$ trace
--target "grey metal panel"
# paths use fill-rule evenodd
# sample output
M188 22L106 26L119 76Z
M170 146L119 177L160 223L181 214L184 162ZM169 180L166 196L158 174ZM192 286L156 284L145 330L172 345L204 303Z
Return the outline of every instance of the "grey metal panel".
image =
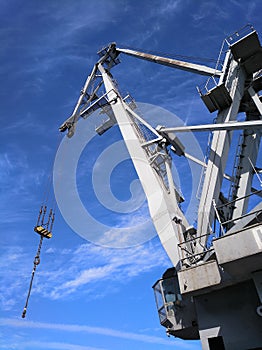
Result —
M230 106L232 102L232 99L227 89L223 83L219 85L218 85L203 95L201 93L201 98L205 104L208 109L211 113L217 110L221 111Z
M198 319L201 341L203 350L209 350L208 338L220 336L222 337L225 345L225 349L231 350L260 349L262 342L262 317L257 316L256 308L259 303L259 299L253 281L249 280L223 289L204 294L194 298Z
M248 74L254 73L262 69L262 48L260 47L259 51L258 51L253 55L247 59L243 62L243 65Z
M218 265L216 261L210 261L212 262L207 262L196 266L185 269L183 269L178 272L178 276L180 288L182 294L190 293L214 286L220 284L221 280L221 276L219 270Z
M255 54L259 49L260 51L260 44L258 36L256 31L254 31L234 43L230 48L235 60L241 59L244 60Z
M218 263L223 266L226 271L229 272L232 277L236 278L247 279L251 278L250 274L256 270L262 269L262 226L260 225L251 228L243 229L240 233L230 234L216 240L213 243Z

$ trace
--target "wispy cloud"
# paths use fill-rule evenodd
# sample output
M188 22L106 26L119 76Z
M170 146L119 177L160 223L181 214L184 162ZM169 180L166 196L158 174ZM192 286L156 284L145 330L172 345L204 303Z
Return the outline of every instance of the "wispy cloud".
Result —
M96 51L93 51L93 45L102 30L115 21L121 11L121 7L115 2L110 2L103 0L98 3L93 0L87 1L79 0L76 7L69 1L65 1L62 6L57 2L48 1L47 3L41 3L21 8L19 12L19 18L11 19L5 23L5 28L0 30L0 34L3 56L0 72L4 80L8 75L8 80L14 82L18 87L15 93L15 98L19 97L23 97L33 91L33 98L40 94L44 94L45 90L50 88L50 79L62 79L64 72L65 66L69 63L71 67L78 65L82 65L83 69L93 64ZM4 7L2 13L2 19L6 15L14 10L14 3L10 2L10 4ZM37 25L37 31L31 31L33 25ZM13 59L19 56L19 60Z
M2 214L1 217L1 224L13 224L17 222L23 222L32 216L32 205L36 199L37 191L40 187L40 185L46 184L46 179L47 173L45 168L38 166L34 159L30 158L26 150L16 145L4 145L2 149L6 149L0 156L0 173L1 175L0 180L1 196L0 209Z
M136 246L143 243L148 241L156 236L156 232L149 215L148 207L145 201L139 209L124 215L117 217L117 223L106 231L101 236L96 242L101 245L106 247L125 248ZM140 201L139 197L137 201Z
M33 349L44 349L65 350L103 350L106 348L100 348L91 346L79 345L70 343L62 342L51 342L38 340L34 341L26 341L22 339L19 339L19 341L9 339L9 340L4 343L0 344L0 348L9 350L12 349L19 349L19 350L32 348Z
M2 252L0 259L0 276L1 280L0 289L0 303L3 310L12 310L16 305L17 301L15 296L20 294L23 287L27 270L25 264L21 264L21 261L29 262L26 258L27 256L22 247L7 247L4 252Z
M261 6L261 2L259 1L255 1L243 2L236 0L230 0L229 3L233 4L235 8L238 8L244 11L245 17L245 19L247 23L250 21L252 22L257 16L260 16L259 6ZM245 24L244 22L243 25Z
M136 23L141 29L136 35L136 31L132 32L132 35L129 39L129 45L134 44L135 47L142 47L150 42L150 48L153 49L158 46L158 35L161 31L165 25L167 20L173 17L181 11L184 7L186 1L178 0L165 0L160 2L153 2L151 6L147 10L139 19ZM133 7L136 8L136 5Z
M89 298L100 298L120 288L122 283L126 283L137 276L150 271L154 268L161 266L164 268L169 266L169 261L160 244L151 243L127 249L108 249L86 243L73 250L60 251L56 248L48 249L49 258L45 262L45 269L38 271L33 289L34 295L39 295L48 299L55 300L77 299L88 293ZM22 302L28 285L25 280L30 278L30 271L32 264L32 256L21 247L11 247L2 254L0 262L0 275L2 280L1 289L1 302L3 310L9 310L16 309L16 304ZM98 297L97 290L101 291ZM52 260L52 256L57 257ZM23 264L18 263L23 260Z
M78 333L77 332L92 334L95 334L103 336L113 337L121 339L126 339L145 343L154 344L158 344L168 346L179 344L180 349L194 349L194 344L190 344L182 341L181 340L165 339L155 336L123 331L109 328L86 326L88 325L71 324L67 324L49 323L28 321L9 318L0 318L0 325L5 326L27 329L28 328L40 329L49 330L53 330ZM87 350L90 348L79 348L79 350ZM61 347L57 349L72 349L70 348L61 348ZM77 347L74 349L78 349Z
M171 17L175 15L173 14L178 14L186 5L187 1L183 0L166 0L159 2L157 7L154 7L152 10L159 19L159 15L165 16L165 18L171 16Z
M230 17L230 15L220 4L212 2L211 2L207 0L206 1L202 1L200 7L199 5L198 11L195 12L192 17L197 24L200 25L201 21L205 18L213 16L213 17L222 19L224 20Z
M3 134L8 134L10 138L12 134L17 134L18 132L23 133L27 132L34 129L34 133L41 135L43 128L46 128L46 124L45 126L43 120L39 120L36 116L29 112L26 113L18 118L14 118L13 120L9 120L9 122L4 124L1 129L1 132L3 132Z
M127 249L107 249L97 246L92 245L87 243L82 245L67 257L67 263L64 262L63 269L60 267L55 271L44 273L42 277L45 281L37 289L38 293L55 300L58 299L63 299L73 295L77 298L79 294L89 294L91 298L95 298L97 294L92 290L100 290L104 293L110 293L110 289L101 288L107 281L107 286L118 288L123 281L127 282L131 279L141 274L145 273L158 266L168 266L168 260L160 245L157 247L152 244L143 245Z
M21 349L19 350L26 348L41 349L41 348L45 349L64 350L103 350L106 348L101 348L89 346L84 346L70 343L62 342L58 342L36 341L27 341L19 340L19 342L12 342L12 341L5 344L0 345L0 348L5 349Z

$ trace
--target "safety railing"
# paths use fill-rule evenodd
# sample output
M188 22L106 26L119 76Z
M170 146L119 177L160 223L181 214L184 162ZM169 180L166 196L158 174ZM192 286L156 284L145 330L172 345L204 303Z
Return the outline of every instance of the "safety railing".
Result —
M257 190L250 194L233 200L221 205L217 205L213 202L214 211L215 213L214 226L212 230L207 234L195 235L196 236L191 238L183 241L178 244L178 248L180 263L180 267L189 266L193 266L197 264L201 261L205 261L211 258L214 252L213 241L215 238L219 238L227 234L228 228L232 227L236 222L243 218L248 217L254 216L259 222L259 217L262 213L262 209L254 210L248 213L242 215L238 217L230 218L223 221L219 212L225 207L230 206L234 206L235 203L242 200L255 195L261 195L262 190ZM216 220L219 225L219 229L216 229L215 224ZM204 246L202 243L200 243L204 241L207 243Z
M196 252L194 251L194 247L198 244L199 247L201 247L201 242L204 237L207 237L207 241L208 241L208 237L213 237L211 236L215 234L211 231L210 233L199 235L190 239L188 239L178 244L178 248L180 261L180 268L184 267L185 266L191 266L196 265L200 261L204 259L204 258L207 254L211 256L214 250L213 245L212 247L212 242L210 242L205 246L202 245L202 251ZM190 247L191 249L188 248Z
M211 90L217 87L219 83L219 77L218 77L214 75L212 76L210 76L206 81L206 82L196 87L199 94L201 96L205 95L211 91L209 90ZM225 55L228 50L228 46L225 44L227 43L226 40L223 40L215 66L215 70L220 71L222 71L223 67L223 64L225 59Z
M255 31L254 27L250 24L248 24L246 25L226 38L225 41L228 45L228 46L232 46L232 45L246 36L250 34Z
M250 211L250 212L237 217L233 217L229 218L228 219L223 221L220 214L219 213L220 210L229 206L233 206L239 201L244 200L248 198L256 195L260 195L262 192L262 190L257 190L245 196L237 198L228 202L218 206L213 203L217 221L218 221L222 232L222 235L226 234L227 230L233 226L236 222L243 218L248 217L254 215L257 217L262 211L261 209Z

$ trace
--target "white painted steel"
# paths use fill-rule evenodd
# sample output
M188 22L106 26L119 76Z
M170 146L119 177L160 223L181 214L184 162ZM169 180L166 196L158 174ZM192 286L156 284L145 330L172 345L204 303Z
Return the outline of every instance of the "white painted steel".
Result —
M237 200L234 204L235 209L233 211L232 219L240 217L247 212L248 208L249 197L245 197L251 193L252 182L254 174L253 170L252 165L256 163L259 150L260 141L261 137L261 133L258 133L250 131L244 133L243 141L243 145L241 155L241 159L239 175L240 177L237 188L236 195L237 198L244 198L241 200Z
M102 74L105 88L108 93L109 100L113 101L111 105L113 111L122 135L145 193L148 203L149 211L162 244L174 266L177 266L180 258L178 252L178 244L182 239L181 235L189 225L183 214L179 208L173 192L169 193L164 189L156 172L150 165L147 155L142 147L128 114L126 105L118 94L110 76L100 63L98 68ZM175 223L174 218L181 218L181 223Z
M259 97L257 93L255 91L252 86L250 87L249 87L248 91L254 102L260 114L261 119L262 117L262 102L261 102Z
M211 228L214 218L213 199L217 204L221 188L232 137L231 131L223 130L221 131L214 131L208 163L206 170L202 193L200 200L198 216L197 232L199 236L212 232ZM233 101L230 107L218 113L217 119L218 123L224 122L225 124L236 120L239 109L240 102L243 94L244 89L245 77L246 75L244 69L240 67L238 63L230 58L229 53L225 59L224 67L224 71L229 64L228 75L221 77L221 81L227 78L227 84ZM207 236L200 239L204 247L206 243Z
M262 128L262 120L251 120L253 121L235 122L229 122L213 124L209 124L190 126L175 127L169 128L161 128L161 131L166 132L200 132L215 131L226 130L230 131L232 130L251 129Z

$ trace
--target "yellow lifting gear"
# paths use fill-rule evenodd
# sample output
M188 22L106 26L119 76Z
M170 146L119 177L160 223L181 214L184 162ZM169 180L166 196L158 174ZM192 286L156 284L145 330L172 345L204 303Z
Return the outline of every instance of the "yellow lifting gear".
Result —
M52 233L46 229L42 226L36 226L35 228L34 226L34 231L44 237L49 239L52 238Z

